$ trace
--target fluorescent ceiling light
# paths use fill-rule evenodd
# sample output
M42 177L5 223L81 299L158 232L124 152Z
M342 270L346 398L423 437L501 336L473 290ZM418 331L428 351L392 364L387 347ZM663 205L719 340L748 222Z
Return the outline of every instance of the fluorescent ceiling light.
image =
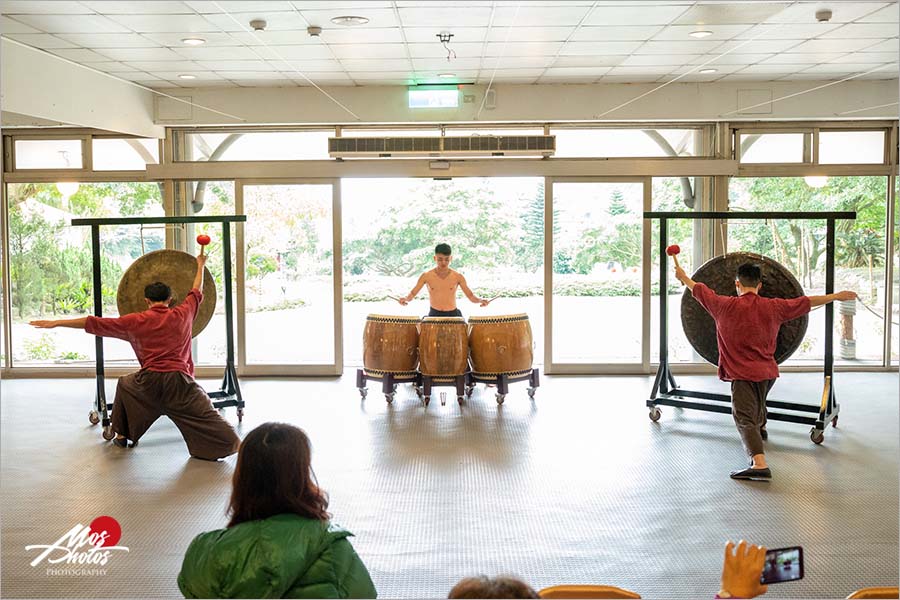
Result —
M713 35L713 31L703 30L699 30L690 33L689 36L696 38L705 38Z
M179 79L187 80L191 80L196 79L196 75L190 74L182 74L178 75Z
M436 77L443 78L452 78L456 77L456 74L447 72L448 73L439 73Z
M700 74L709 74L716 73L718 69L712 68L705 68L705 69L698 70Z
M188 37L190 38L185 38L180 41L184 44L191 46L198 46L206 43L206 39L194 37Z
M338 25L349 26L363 25L368 23L369 19L365 17L359 16L346 15L344 16L338 16L331 19L331 22Z

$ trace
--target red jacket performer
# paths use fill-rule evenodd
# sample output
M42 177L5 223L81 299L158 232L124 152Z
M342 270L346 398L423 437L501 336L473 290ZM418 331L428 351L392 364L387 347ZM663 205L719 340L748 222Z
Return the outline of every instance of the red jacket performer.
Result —
M192 457L208 460L216 460L237 452L240 441L233 428L219 415L206 393L193 379L194 369L191 354L191 339L192 325L202 299L202 284L207 257L202 254L197 257L197 272L191 289L184 301L175 308L170 308L172 297L170 286L157 281L145 287L144 294L149 310L113 318L103 318L92 316L66 320L32 321L31 325L40 328L68 327L82 329L94 335L122 339L131 344L141 365L140 370L118 380L111 421L116 435L113 444L125 448L130 440L132 447L161 415L169 416L181 432Z
M692 291L693 296L715 320L719 355L718 373L721 380L731 382L732 394L732 414L746 451L752 460L749 468L731 472L731 478L764 481L771 480L771 471L767 464L762 441L767 438L766 425L766 398L780 372L774 357L780 324L807 314L812 308L838 300L852 300L858 298L854 291L846 291L820 296L803 296L791 299L767 298L758 295L762 286L760 266L746 262L738 268L735 280L737 296L720 296L702 283L694 282L679 265L675 267L675 276Z

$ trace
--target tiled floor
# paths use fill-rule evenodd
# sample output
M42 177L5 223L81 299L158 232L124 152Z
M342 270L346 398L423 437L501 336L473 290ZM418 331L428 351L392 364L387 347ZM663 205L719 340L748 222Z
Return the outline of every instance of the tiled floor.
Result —
M661 422L650 423L644 403L652 381L645 377L545 377L533 403L520 382L500 409L482 387L468 404L458 407L451 392L444 407L437 396L426 410L402 387L393 406L387 406L376 388L361 402L351 372L340 380L245 380L242 384L248 404L242 433L267 420L289 421L306 429L314 443L314 466L320 482L329 492L335 520L356 533L353 543L371 571L381 598L444 597L456 579L471 574L517 573L537 588L560 583L607 583L633 589L647 598L710 598L717 591L724 540L744 538L773 547L802 544L806 552L806 579L772 588L766 597L837 598L865 585L898 584L898 468L900 460L897 374L837 374L837 389L842 408L839 430L828 430L822 447L809 442L809 427L773 421L767 448L775 479L771 484L732 482L727 473L745 462L738 438L728 415L664 408ZM94 381L82 380L14 380L2 382L2 574L2 597L178 597L176 578L184 550L195 533L225 525L224 510L234 458L215 464L189 459L179 433L167 419L160 420L132 452L110 446L87 421ZM30 567L38 552L24 550L27 544L51 544L72 527L104 514L119 520L129 552L112 555L103 575L48 575L46 563ZM819 375L788 374L774 387L773 398L817 404L820 393ZM678 379L694 389L725 389L710 377Z

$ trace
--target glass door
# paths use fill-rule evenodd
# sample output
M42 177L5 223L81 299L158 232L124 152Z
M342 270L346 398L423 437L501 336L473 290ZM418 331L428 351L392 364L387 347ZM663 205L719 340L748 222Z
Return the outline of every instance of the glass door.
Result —
M651 182L649 178L618 179L552 178L548 187L547 211L545 217L545 262L553 267L545 271L545 292L547 316L545 323L545 365L549 373L641 373L649 370L650 307L649 303L650 227L641 214L651 206Z
M341 312L340 192L338 180L271 181L236 181L236 201L238 213L247 214L247 223L238 226L237 241L238 318L239 362L242 374L264 374L339 375L342 371Z

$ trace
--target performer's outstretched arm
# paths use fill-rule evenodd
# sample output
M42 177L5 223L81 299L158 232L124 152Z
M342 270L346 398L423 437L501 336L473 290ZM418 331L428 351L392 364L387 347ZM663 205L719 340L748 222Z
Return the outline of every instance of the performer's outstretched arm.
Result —
M811 307L817 307L831 302L836 300L845 301L858 299L857 292L845 290L831 294L816 296L809 296L809 299Z
M419 278L416 284L408 296L397 299L401 305L407 305L419 292L425 284L425 274L423 273Z
M48 328L63 327L81 329L85 329L87 317L81 317L81 318L58 320L38 320L30 321L29 324L38 328Z

